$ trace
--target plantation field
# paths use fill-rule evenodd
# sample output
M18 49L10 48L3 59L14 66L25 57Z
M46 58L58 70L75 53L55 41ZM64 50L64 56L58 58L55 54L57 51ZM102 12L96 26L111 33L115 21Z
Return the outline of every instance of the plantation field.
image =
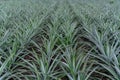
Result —
M120 0L0 0L0 80L120 80Z

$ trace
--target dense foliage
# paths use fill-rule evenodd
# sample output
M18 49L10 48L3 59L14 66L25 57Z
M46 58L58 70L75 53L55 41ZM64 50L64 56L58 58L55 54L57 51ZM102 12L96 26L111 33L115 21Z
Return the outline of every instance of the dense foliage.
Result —
M0 3L0 80L120 80L120 57L119 52L120 54L120 5L119 7L120 1L118 0L1 0Z

